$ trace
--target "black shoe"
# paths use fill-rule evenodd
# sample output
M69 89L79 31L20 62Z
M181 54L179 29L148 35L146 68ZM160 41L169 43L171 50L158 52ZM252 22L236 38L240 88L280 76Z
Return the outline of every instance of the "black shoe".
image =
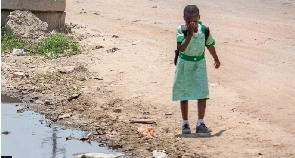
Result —
M182 127L182 134L191 134L191 130L189 124L184 124Z
M208 133L212 132L212 130L206 127L204 123L201 123L199 127L198 125L196 128L196 133Z

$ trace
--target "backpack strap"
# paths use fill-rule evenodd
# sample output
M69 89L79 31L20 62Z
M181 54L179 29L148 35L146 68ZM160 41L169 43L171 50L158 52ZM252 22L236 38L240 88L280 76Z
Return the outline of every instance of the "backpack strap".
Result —
M204 25L205 37L205 44L209 36L210 32L209 27L206 27L204 24L203 27Z
M185 25L181 25L181 30L184 35L184 39L187 35L187 31L188 33L187 26Z

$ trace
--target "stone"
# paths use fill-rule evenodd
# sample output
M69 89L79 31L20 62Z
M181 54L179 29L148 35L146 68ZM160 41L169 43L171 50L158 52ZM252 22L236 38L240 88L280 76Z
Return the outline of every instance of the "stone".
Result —
M59 119L62 119L71 117L71 114L64 114L60 116L59 115Z
M52 103L48 100L45 100L44 103L44 105L50 105Z
M69 96L68 101L73 101L71 100L76 99L82 94L78 93L80 94L73 94L70 98Z
M122 109L114 109L113 112L117 113L121 113L122 111Z
M166 151L160 151L154 150L153 153L153 157L156 158L166 158L169 156L164 152Z
M194 157L189 153L184 153L182 156L182 158L187 158Z
M39 104L40 105L44 103L44 102L40 100L36 100L35 103L35 104Z

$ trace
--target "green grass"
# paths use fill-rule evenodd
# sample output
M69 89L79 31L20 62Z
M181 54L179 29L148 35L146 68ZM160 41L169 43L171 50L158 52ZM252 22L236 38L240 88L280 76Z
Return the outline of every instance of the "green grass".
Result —
M48 58L52 59L57 58L63 56L73 55L78 53L80 52L79 48L79 44L75 41L73 37L67 35L62 33L57 33L51 34L43 38L40 42L36 43L28 42L25 43L20 36L15 35L6 33L6 32L3 26L1 29L1 53L5 53L10 52L14 49L13 48L23 49L31 55L42 55Z
M61 33L54 33L49 36L44 38L41 42L33 46L31 53L37 55L43 55L49 58L54 59L52 58L57 58L62 56L71 55L77 54L79 51L79 47L77 42L75 42L74 38Z
M19 36L12 34L7 34L4 28L2 26L1 29L1 52L8 52L13 50L13 48L22 49L24 48L24 42L22 41L21 36Z

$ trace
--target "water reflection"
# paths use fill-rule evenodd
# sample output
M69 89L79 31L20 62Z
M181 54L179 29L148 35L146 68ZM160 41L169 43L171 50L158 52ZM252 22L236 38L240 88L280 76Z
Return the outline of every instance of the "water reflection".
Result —
M114 152L104 147L100 147L98 142L91 142L90 146L87 142L83 142L78 140L70 140L66 141L66 137L71 136L79 138L87 134L84 132L72 129L63 130L58 126L53 124L51 128L46 126L47 125L40 122L44 122L45 116L31 111L26 111L22 113L16 113L17 109L16 104L7 104L1 103L1 123L2 131L7 131L12 132L7 135L2 135L1 144L1 149L2 155L11 155L15 158L33 157L34 158L66 158L73 157L74 154L81 153L91 152L102 153L112 153Z

